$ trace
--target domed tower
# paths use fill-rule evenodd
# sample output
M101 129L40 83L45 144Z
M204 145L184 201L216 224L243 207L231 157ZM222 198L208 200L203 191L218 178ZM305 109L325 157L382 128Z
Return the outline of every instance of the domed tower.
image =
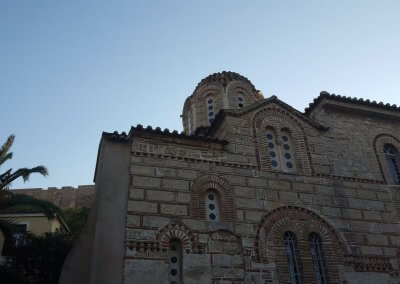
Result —
M244 107L257 101L263 100L263 96L261 92L256 90L253 84L245 77L237 73L223 71L223 72L211 74L199 82L192 95L187 98L184 104L182 118L184 132L189 135L194 133L195 130L199 127L206 127L210 126L219 110L222 109L239 109Z

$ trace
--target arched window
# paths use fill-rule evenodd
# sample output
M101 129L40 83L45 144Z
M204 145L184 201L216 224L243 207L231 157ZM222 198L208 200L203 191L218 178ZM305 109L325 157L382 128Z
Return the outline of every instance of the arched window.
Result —
M170 252L169 273L169 283L172 284L177 284L181 283L182 265L182 246L180 241L176 239L172 239L170 243Z
M385 144L383 149L387 159L389 171L393 181L396 184L400 184L400 172L399 165L400 167L399 161L400 161L399 157L399 153L395 147L393 145L389 144Z
M190 107L189 112L188 119L189 135L193 133L193 109L194 108Z
M293 148L292 140L289 131L285 130L282 130L281 133L280 147L281 153L280 152L282 166L282 170L286 172L292 172L296 171L295 166Z
M297 241L296 235L292 232L288 231L284 233L284 243L286 251L288 263L289 273L291 281L292 284L298 284L303 283L303 277L301 261L299 254L298 246Z
M214 98L210 96L209 95L206 99L206 103L207 111L206 110L207 116L207 120L209 124L210 125L211 125L216 115L215 104Z
M320 236L316 233L311 233L309 236L309 243L312 257L313 261L314 269L317 281L318 284L324 284L328 283L328 275L326 269L325 261L323 253L322 244L322 242Z
M238 108L243 108L244 106L244 98L242 94L241 94L237 96Z
M282 136L278 137L273 129L267 128L266 133L268 152L271 164L271 169L276 170L287 172L293 172L296 170L295 166L293 150L292 142L290 133L288 131L284 130L281 131L281 135Z
M206 216L206 220L215 222L219 221L220 217L219 198L218 194L215 191L211 190L207 190L205 196L205 203L206 209L205 207Z

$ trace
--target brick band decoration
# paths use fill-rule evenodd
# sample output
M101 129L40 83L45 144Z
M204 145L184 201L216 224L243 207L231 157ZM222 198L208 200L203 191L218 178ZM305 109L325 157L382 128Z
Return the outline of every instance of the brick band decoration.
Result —
M170 223L159 229L156 235L156 240L160 249L164 250L168 250L170 246L171 240L180 240L182 247L182 249L188 252L192 251L195 239L194 235L192 233L189 228L182 224L176 223Z
M347 255L345 258L345 265L352 266L356 272L380 272L389 273L393 272L393 267L390 261L391 259L390 257L378 256L355 255L354 255Z
M381 134L376 136L373 142L373 146L382 175L383 180L388 184L393 184L392 180L393 180L391 176L389 166L383 149L385 144L390 144L397 148L400 152L400 140L394 136L390 134Z
M191 217L199 219L205 219L206 214L205 205L205 192L208 190L213 190L217 192L219 196L220 208L220 220L223 222L230 222L235 221L235 204L234 200L233 187L223 178L219 176L211 174L207 174L202 176L195 180L191 188Z
M344 248L337 234L328 223L316 214L304 208L291 206L284 206L275 209L266 214L258 226L255 245L257 260L258 262L275 263L280 282L285 283L290 282L286 251L284 244L284 232L291 231L296 235L298 242L298 246L303 269L304 283L313 283L316 281L312 256L310 251L309 238L310 233L316 233L321 237L323 250L325 258L328 276L331 283L340 283L339 269L339 265L343 264Z
M276 131L278 136L280 136L280 132L284 129L289 131L293 139L293 145L297 172L308 175L314 172L308 147L305 131L298 119L283 109L272 107L267 107L256 113L253 118L252 123L254 139L257 153L257 161L260 170L271 170L271 164L268 152L266 133L267 127L272 128Z

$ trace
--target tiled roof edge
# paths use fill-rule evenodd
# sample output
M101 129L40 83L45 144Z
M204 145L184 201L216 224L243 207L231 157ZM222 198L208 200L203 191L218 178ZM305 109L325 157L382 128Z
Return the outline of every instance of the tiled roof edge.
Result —
M185 139L200 141L207 142L216 143L225 145L229 142L225 140L221 140L202 135L188 135L183 132L179 133L176 129L171 132L167 127L163 130L159 127L154 128L148 125L145 129L141 124L136 125L138 126L132 126L130 131L128 135L128 137L132 137L134 132L138 132L152 134L160 135L169 137Z
M312 103L311 102L307 108L305 108L304 114L308 116L314 108L315 109L318 105L324 98L332 100L350 103L355 104L368 106L382 109L396 111L400 111L400 107L399 107L395 104L386 103L386 104L382 102L371 101L368 99L359 98L355 97L350 97L333 94L331 94L325 91L322 91L318 97L314 99Z

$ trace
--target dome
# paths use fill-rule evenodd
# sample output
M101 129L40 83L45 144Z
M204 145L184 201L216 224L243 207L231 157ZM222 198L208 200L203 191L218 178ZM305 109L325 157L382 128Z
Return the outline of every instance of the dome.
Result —
M201 80L198 84L193 92L193 95L200 88L205 85L207 85L211 83L218 83L225 87L231 82L236 81L243 81L247 83L251 86L251 91L256 91L256 89L249 79L235 72L227 71L223 71L218 73L214 73Z

